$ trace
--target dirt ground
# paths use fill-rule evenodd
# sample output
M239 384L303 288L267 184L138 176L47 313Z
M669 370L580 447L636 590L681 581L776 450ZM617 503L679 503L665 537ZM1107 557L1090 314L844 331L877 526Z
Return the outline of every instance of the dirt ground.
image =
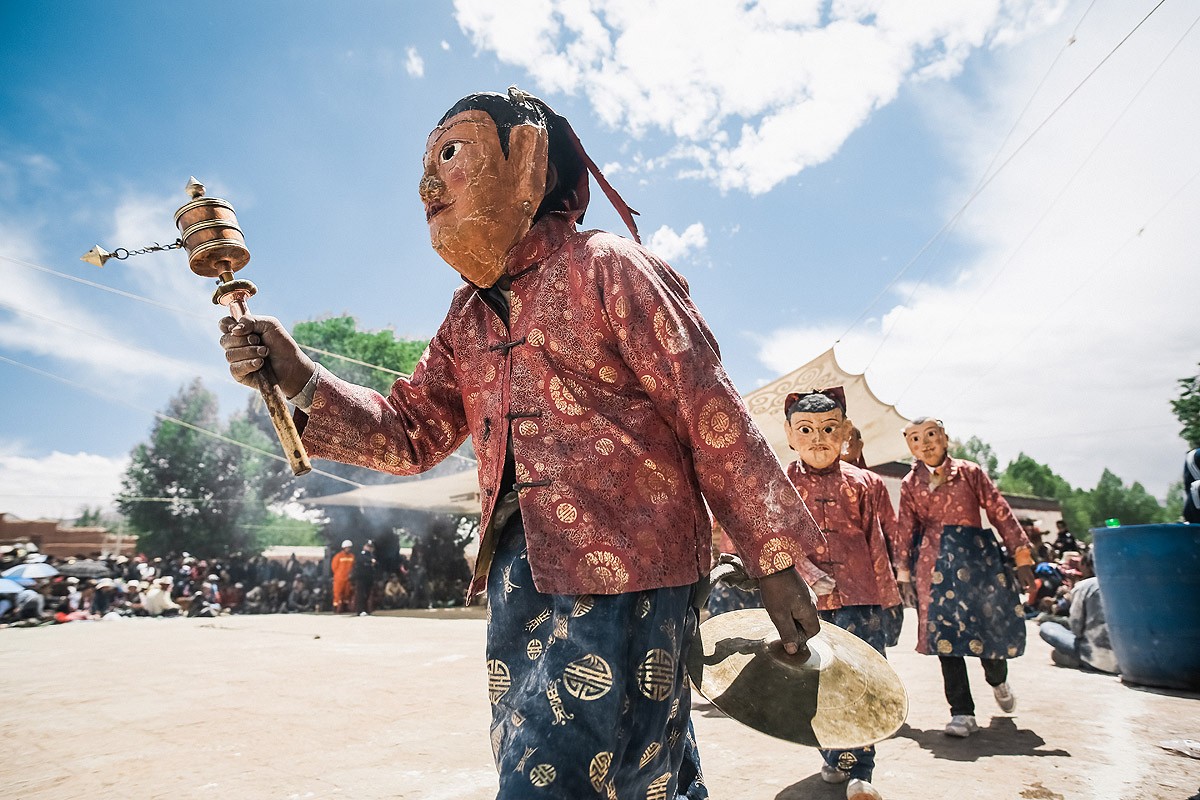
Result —
M306 615L122 621L0 630L0 670L5 694L0 717L0 793L15 800L99 797L181 800L224 797L274 800L406 798L476 800L494 797L496 783L487 733L489 711L483 662L484 622L477 613L461 611L361 618ZM889 654L910 692L909 722L894 739L880 744L874 784L891 800L963 797L984 800L1185 800L1200 791L1200 762L1158 747L1162 740L1200 739L1200 696L1126 687L1117 678L1055 668L1032 625L1027 655L1012 662L1010 678L1020 702L1015 716L999 714L976 664L970 666L983 731L967 740L948 739L940 732L948 717L936 659L912 653L914 619L909 617L901 645ZM757 734L697 698L693 713L705 775L714 800L841 800L844 789L821 783L817 752Z

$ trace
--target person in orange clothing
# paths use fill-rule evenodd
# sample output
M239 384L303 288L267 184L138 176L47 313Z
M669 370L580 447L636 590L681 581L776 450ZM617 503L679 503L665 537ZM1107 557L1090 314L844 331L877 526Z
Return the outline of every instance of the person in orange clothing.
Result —
M342 542L340 551L331 558L331 568L333 576L333 609L335 613L341 613L350 609L353 595L353 589L350 577L355 561L352 541L348 539Z

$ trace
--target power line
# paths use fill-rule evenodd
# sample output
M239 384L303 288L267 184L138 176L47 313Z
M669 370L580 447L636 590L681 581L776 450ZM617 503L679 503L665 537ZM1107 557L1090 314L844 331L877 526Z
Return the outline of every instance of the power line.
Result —
M148 413L161 420L173 423L189 429L275 460L287 463L287 459L277 454L231 438L219 433L168 415L161 412L144 409L124 399L110 395L95 388L34 367L0 354L0 361L22 368L39 375L144 413ZM313 473L347 484L355 488L363 488L364 485L323 470L313 469Z
M958 209L918 251L874 298L834 343L835 345L860 323L883 295L894 286L908 270L938 239L951 230L973 202L1083 86L1112 56L1167 0L1160 0L1101 60L1059 103L991 174L983 178ZM887 332L872 357L872 362L891 333ZM1062 50L1075 42L1074 32ZM1057 55L1050 66L1051 70L1058 59ZM1076 27L1076 32L1082 21L1082 17ZM1083 16L1092 9L1090 5Z
M55 270L51 268L22 259L0 254L0 259L15 264L116 295L128 299L143 303L183 316L211 322L212 316L168 304L134 293L118 289ZM314 353L338 359L406 379L411 378L410 374L305 344L299 344L301 348ZM45 317L38 317L45 320L69 327L68 324ZM96 334L77 329L92 336L103 338Z
M1002 354L993 360L988 368L949 400L951 404L977 386L1014 352L1055 316L1057 312L1083 290L1094 285L1093 283L1080 283L1070 292L1035 325L1030 328ZM1200 169L1186 181L1134 231L1122 243L1093 273L1093 277L1103 273L1116 263L1117 258L1129 244L1140 238L1153 221L1157 218L1190 186L1200 177Z
M129 349L144 353L154 358L173 362L191 369L194 365L143 347L139 345L126 342L49 317L31 311L27 309L0 299L0 305L17 314L42 321L78 332L97 340L109 342L120 347Z
M1200 21L1199 15L1168 51L1117 115L1039 217L993 274L971 304L962 314L955 325L942 339L921 369L917 371L897 397L897 401L904 397L934 362L948 343L955 337L965 321L971 317L973 311L1005 272L1066 193L1084 169L1166 63ZM1158 216L1167 205L1163 204L1105 263L1110 262L1134 238L1140 236L1152 219ZM1191 183L1191 178L1167 200L1168 204ZM1047 317L1035 326L1041 327ZM1067 297L1074 296L1079 287Z

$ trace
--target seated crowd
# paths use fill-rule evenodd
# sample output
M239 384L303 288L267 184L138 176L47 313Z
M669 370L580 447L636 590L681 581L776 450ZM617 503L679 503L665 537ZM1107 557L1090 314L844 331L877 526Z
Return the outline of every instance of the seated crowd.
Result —
M234 556L220 560L199 557L186 553L164 558L149 558L143 555L88 559L107 568L108 575L94 578L60 575L28 581L19 593L0 594L0 625L31 625L129 617L216 616L223 614L252 614L332 611L332 581L328 558L321 561L301 561L293 557L285 563L260 556ZM403 556L398 571L375 574L367 607L374 609L410 608L414 599L420 601L425 593L412 584ZM35 545L28 543L4 547L0 555L0 572L31 560L72 571L68 565L80 559L56 559L39 555Z

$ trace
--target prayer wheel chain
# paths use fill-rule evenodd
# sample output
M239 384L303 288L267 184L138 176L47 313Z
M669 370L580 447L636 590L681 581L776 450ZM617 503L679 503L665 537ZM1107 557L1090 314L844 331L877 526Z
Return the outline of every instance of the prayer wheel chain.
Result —
M167 251L182 248L183 244L182 239L176 239L174 242L167 245L162 245L156 242L149 246L144 248L132 250L125 248L118 248L112 252L111 256L119 260L124 260L133 255L138 255L161 251Z

